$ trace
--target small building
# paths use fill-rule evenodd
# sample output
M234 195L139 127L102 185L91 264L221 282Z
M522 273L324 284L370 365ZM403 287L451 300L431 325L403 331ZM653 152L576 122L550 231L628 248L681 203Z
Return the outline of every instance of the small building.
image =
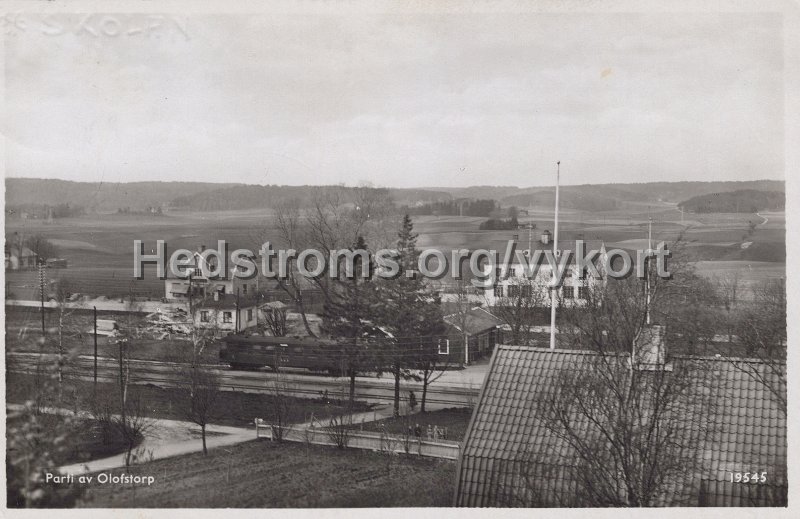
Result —
M447 364L465 364L489 356L497 343L502 342L502 320L498 318L482 307L474 307L465 312L452 313L443 318L448 328L447 333L447 338L439 343L439 354L447 358ZM468 341L469 353L468 358L465 353L464 343Z
M544 408L554 409L552 397L559 394L559 382L594 369L600 356L597 352L500 345L495 351L476 406L467 429L456 471L454 505L464 507L494 507L499 506L576 507L597 505L587 501L587 477L591 477L585 453L579 452L588 444L574 441L552 425ZM785 380L785 363L769 367L758 361L748 364L754 372L742 368L740 359L682 356L672 357L667 361L651 348L636 363L643 380L667 380L658 377L686 376L687 385L679 386L686 392L679 409L673 409L672 445L682 446L694 441L696 446L690 454L696 466L685 466L658 496L659 506L786 506L787 488L787 421L779 396L764 385ZM588 453L612 449L594 420L583 417L590 412L574 403L558 406L570 427L592 442ZM763 480L756 483L740 479L744 473L765 473ZM597 398L592 407L599 408L607 401L599 398L600 390L584 388ZM709 432L699 436L697 427L709 427ZM630 362L630 356L624 355L619 359Z
M5 270L18 270L33 269L37 267L37 254L27 247L10 246L6 246L5 251Z
M197 328L217 331L221 333L226 332L231 332L235 333L256 328L258 324L257 305L256 299L252 297L237 297L233 295L216 292L210 297L206 297L193 303L194 323Z

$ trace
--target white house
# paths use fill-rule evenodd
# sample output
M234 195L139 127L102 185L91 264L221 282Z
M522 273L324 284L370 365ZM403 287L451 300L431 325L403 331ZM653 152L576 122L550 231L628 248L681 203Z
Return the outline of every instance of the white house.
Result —
M495 282L492 288L486 290L485 297L489 306L499 306L512 304L519 296L537 298L541 306L550 307L551 302L549 285L552 279L552 268L542 253L542 260L534 277L530 278L525 274L533 270L533 265L528 266L520 262L511 263L507 266L502 264L495 267ZM562 286L558 288L557 299L562 306L580 306L586 303L589 289L599 283L605 283L605 276L601 281L587 274L582 280L576 266L575 250L566 265L567 271L564 276ZM598 256L594 263L597 268L598 272L602 273L607 254L605 245L601 244ZM485 265L483 274L486 278L491 272L491 265ZM531 257L531 251L527 250L522 252L527 258ZM587 250L593 249L587 243ZM563 249L558 251L563 254Z
M169 276L164 280L165 286L165 300L172 302L179 301L188 301L190 292L193 298L200 299L210 297L216 292L221 295L236 295L238 290L239 296L247 298L257 294L259 287L258 275L252 279L245 279L235 276L232 270L225 279L218 278L210 279L203 276L200 264L203 260L201 255L206 246L202 246L194 253L195 267L191 267L192 272L191 279L191 291L190 287L190 279L186 277ZM213 270L214 265L207 265L208 269ZM187 268L187 272L191 269Z
M196 302L193 307L195 327L202 329L210 329L222 332L238 332L254 328L258 325L257 303L254 298L238 297L238 303L235 295L215 293L213 297L208 297Z

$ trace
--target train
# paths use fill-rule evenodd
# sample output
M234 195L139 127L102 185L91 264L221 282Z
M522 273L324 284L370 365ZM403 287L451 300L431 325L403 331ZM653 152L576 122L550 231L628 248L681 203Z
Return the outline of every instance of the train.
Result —
M377 339L360 339L357 352L339 342L328 339L231 334L221 338L223 344L219 353L220 361L235 370L251 370L269 368L277 372L284 368L295 368L304 369L316 373L325 373L335 376L344 376L348 366L357 365L359 373L388 371L391 367L391 348L387 348L387 338ZM413 347L419 352L424 348L435 354L437 338L430 338ZM389 353L388 357L382 354Z
M229 364L232 369L245 370L259 369L266 367L278 372L282 368L300 368L317 373L326 373L336 376L343 375L347 364L346 353L342 346L333 341L320 339L231 334L222 338L223 345L219 354L221 362Z

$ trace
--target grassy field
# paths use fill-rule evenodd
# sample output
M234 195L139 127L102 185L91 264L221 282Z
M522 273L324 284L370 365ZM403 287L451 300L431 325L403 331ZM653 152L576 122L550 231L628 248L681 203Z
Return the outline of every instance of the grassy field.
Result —
M147 217L139 215L99 215L55 221L49 224L39 220L7 220L6 234L11 237L15 231L25 236L37 234L55 241L60 249L60 255L69 261L69 269L48 271L48 279L70 278L81 286L81 293L121 298L133 293L137 297L157 300L164 297L163 281L157 279L153 267L146 267L144 280L132 280L133 240L142 240L148 253L155 247L156 240L166 240L168 252L181 248L194 250L202 244L215 248L219 239L227 240L231 250L241 247L256 249L266 240L280 247L272 216L268 211L250 211L212 213L177 213L159 217ZM766 213L762 216L742 213L698 214L681 214L673 204L654 203L642 205L633 204L614 211L596 212L563 210L560 221L560 241L567 245L578 239L604 241L608 246L636 244L647 237L648 218L653 217L653 239L672 242L680 233L691 246L687 250L691 261L739 261L785 263L785 213ZM507 241L518 234L520 247L527 247L528 235L527 230L485 231L478 229L484 218L448 216L419 216L414 218L419 247L441 249L449 256L450 250L464 248L474 250L482 248L504 251ZM31 299L38 297L38 281L35 272L8 272L6 289L13 297ZM552 208L546 207L520 218L520 224L535 223L534 242L544 229L553 229ZM754 232L748 233L750 222L758 225Z
M447 439L458 441L463 440L471 415L471 410L467 408L449 408L423 413L412 414L408 417L390 418L362 424L353 427L368 431L379 432L383 430L395 434L403 434L409 426L414 427L418 424L421 428L423 437L425 437L428 425L447 429Z
M134 488L128 485L91 485L81 506L90 507L217 508L222 507L303 508L350 507L436 507L451 506L456 463L450 461L415 457L389 456L374 452L294 443L277 443L255 440L226 448L212 449L206 457L200 453L155 461L132 467L125 473L155 477L154 485Z
M221 391L211 411L211 423L222 425L239 426L251 426L254 418L258 417L270 421L275 415L275 399L272 395L226 391ZM152 418L158 418L182 420L186 419L183 409L189 404L188 394L185 390L176 388L165 388L149 385L131 385L128 390L130 399L140 398L145 415ZM344 406L336 402L325 403L318 399L309 399L286 397L287 419L290 423L301 423L309 421L312 416L320 420L340 414L346 410ZM89 409L93 386L91 382L79 380L67 380L64 392L64 401L61 406L70 409ZM16 373L7 373L6 382L6 402L11 403L23 403L33 395L34 376ZM99 383L97 393L115 399L119 389L118 384L109 383ZM367 411L371 406L357 401L355 411Z

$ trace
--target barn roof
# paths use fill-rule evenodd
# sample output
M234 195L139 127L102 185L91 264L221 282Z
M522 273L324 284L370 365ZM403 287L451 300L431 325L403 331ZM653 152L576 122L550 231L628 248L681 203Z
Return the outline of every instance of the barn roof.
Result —
M488 373L466 434L457 472L455 506L505 506L511 504L521 483L521 462L533 459L564 476L563 468L575 465L576 453L568 443L549 431L537 411L537 405L543 402L562 374L587 369L600 357L596 352L499 345L493 355ZM713 394L714 412L706 417L700 407L682 410L680 416L685 417L687 432L695 429L693 423L708 420L713 431L703 441L703 473L681 490L689 505L697 505L700 488L712 488L711 492L732 492L727 482L730 471L769 471L771 482L785 485L786 463L786 420L779 403L770 391L742 366L743 361L720 358L683 356L671 358L673 373L687 373L699 381L689 386L689 402L696 396L698 401ZM570 480L548 488L552 498L547 506L570 506L553 502L575 492ZM779 377L767 364L747 361L747 365L774 384ZM785 381L785 364L779 366ZM731 502L713 502L719 506Z

